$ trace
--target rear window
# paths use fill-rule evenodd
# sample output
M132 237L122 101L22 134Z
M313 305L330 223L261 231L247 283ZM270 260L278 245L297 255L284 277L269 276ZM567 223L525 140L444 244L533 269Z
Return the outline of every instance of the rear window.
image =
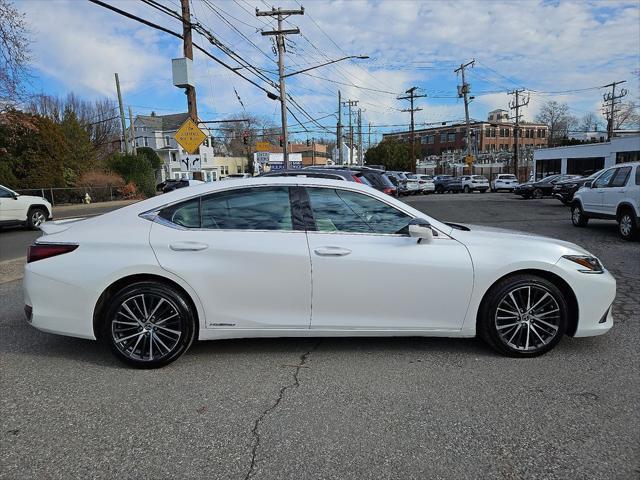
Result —
M630 166L624 166L626 167L621 167L617 169L610 183L610 187L621 187L625 186L630 175L632 167Z
M635 183L636 185L640 185L640 165L638 165L637 167L636 165Z
M480 180L487 180L487 178L481 175L475 175L474 174L473 179Z
M514 180L516 179L515 175L500 175L499 174L498 179L509 180Z

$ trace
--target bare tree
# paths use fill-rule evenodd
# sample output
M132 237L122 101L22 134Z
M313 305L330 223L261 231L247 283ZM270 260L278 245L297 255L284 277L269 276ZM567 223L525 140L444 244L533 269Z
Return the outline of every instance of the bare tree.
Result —
M600 128L604 129L605 125L601 118L596 114L592 112L586 112L581 118L579 124L579 130L583 132L591 132L596 131Z
M563 140L568 138L570 131L576 127L578 122L575 116L570 115L569 106L565 103L561 104L555 101L548 101L542 106L540 111L536 117L536 121L546 124L549 128L549 146L561 144Z
M24 14L19 11L9 0L0 0L0 110L4 110L22 101L25 95L24 84L29 76L29 64L31 59L30 42L30 36Z
M85 100L70 92L65 98L51 96L42 94L31 97L27 108L30 113L37 114L49 118L58 124L62 122L66 112L73 112L82 126L87 132L96 151L98 159L104 159L116 150L119 145L120 124L115 101L109 98L105 98L92 101Z
M640 111L637 105L630 101L628 102L624 102L618 105L615 110L614 121L614 130L620 130L625 129L636 130L640 129Z

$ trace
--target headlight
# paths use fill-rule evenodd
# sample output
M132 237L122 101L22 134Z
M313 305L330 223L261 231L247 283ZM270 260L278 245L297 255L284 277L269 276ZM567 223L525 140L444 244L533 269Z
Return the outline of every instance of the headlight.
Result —
M579 270L580 272L585 273L602 273L604 269L600 261L596 257L584 255L567 255L562 257L580 265L585 268Z

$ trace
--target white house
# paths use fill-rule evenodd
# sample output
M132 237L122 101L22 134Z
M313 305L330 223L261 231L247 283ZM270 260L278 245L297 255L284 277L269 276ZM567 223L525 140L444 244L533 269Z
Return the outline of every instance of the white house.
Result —
M536 180L551 174L577 174L586 175L611 166L620 163L640 160L640 135L634 135L615 137L607 142L585 144L534 150L534 173Z
M358 150L357 145L353 145L351 158L349 153L350 149L347 143L343 142L342 144L343 164L346 165L355 165L359 164L358 159ZM333 163L336 165L340 164L339 159L339 155L338 146L336 145L333 150L332 155Z
M214 181L233 173L246 172L248 162L246 158L228 156L225 147L215 143L210 130L205 124L199 124L200 129L208 135L196 154L189 154L178 145L174 137L176 132L189 116L188 113L184 113L165 115L157 115L153 112L148 116L138 115L134 121L135 141L136 147L148 147L153 148L165 164L157 176L158 181L163 181L168 178L197 178L207 181Z

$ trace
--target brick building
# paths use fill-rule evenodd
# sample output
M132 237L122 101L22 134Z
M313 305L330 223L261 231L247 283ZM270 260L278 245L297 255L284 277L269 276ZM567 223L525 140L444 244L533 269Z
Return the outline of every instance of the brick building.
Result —
M308 147L306 143L289 143L289 153L302 153L302 162L303 166L322 165L326 165L327 161L331 159L331 157L327 150L327 145L310 141ZM269 153L282 153L283 149L278 145L272 145Z
M487 121L470 121L472 148L476 155L484 153L513 152L515 144L514 130L516 126L509 119L508 111L503 110L495 110L489 113ZM454 124L415 130L415 138L420 147L420 157L439 156L446 153L461 153L465 152L466 136L466 124ZM545 124L521 122L519 129L519 145L521 149L531 149L546 148L548 139L548 128ZM386 134L383 134L383 139L394 139L402 141L410 141L411 132L405 131Z

